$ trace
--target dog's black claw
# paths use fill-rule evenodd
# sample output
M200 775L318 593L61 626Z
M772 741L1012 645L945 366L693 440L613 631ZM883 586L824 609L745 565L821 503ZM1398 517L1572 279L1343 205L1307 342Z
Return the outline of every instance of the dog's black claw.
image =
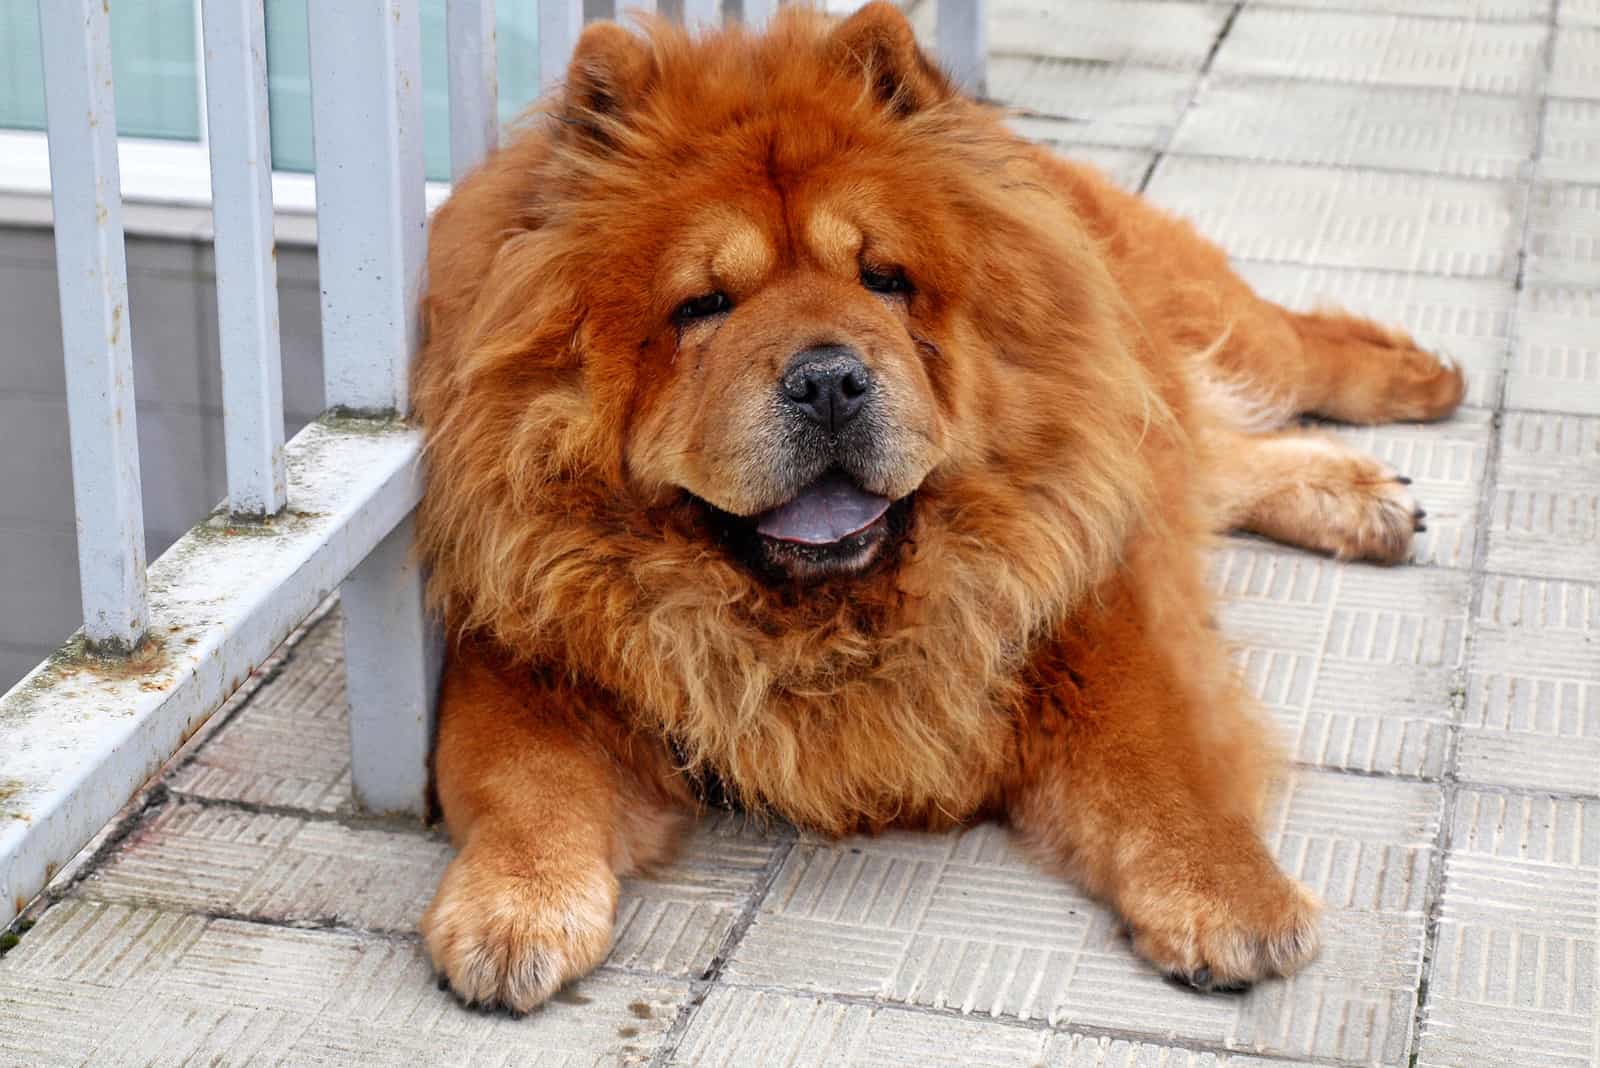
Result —
M448 978L444 975L440 975L436 977L436 986L439 991L447 991L451 988Z
M1398 475L1394 478L1396 482L1403 485L1411 485L1414 481L1408 476Z
M1217 983L1210 969L1203 966L1193 972L1181 972L1177 971L1166 973L1165 978L1172 983L1202 993L1231 994L1241 994L1247 992L1252 988L1252 984L1247 982Z
M1428 514L1425 509L1419 507L1414 511L1413 515L1415 519L1420 520L1425 519Z
M1416 523L1414 528L1415 532L1420 533L1426 532L1428 528L1426 524L1421 522Z

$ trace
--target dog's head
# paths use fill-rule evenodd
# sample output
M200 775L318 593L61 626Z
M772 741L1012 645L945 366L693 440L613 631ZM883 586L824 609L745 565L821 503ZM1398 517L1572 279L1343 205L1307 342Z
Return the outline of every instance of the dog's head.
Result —
M763 38L732 30L695 40L660 22L640 36L610 23L590 26L580 40L564 87L535 120L542 126L492 159L438 214L430 259L429 340L418 377L418 407L430 434L432 477L426 536L448 551L475 532L443 508L507 510L491 555L509 567L537 512L542 536L609 538L615 552L651 555L652 544L698 542L760 584L852 591L896 579L914 539L926 572L987 555L999 582L1033 583L1044 601L1068 595L1116 554L1134 509L1136 438L1152 414L1150 385L1126 343L1125 318L1095 244L1037 158L986 109L962 97L917 46L907 20L889 3L872 3L844 22L787 10Z

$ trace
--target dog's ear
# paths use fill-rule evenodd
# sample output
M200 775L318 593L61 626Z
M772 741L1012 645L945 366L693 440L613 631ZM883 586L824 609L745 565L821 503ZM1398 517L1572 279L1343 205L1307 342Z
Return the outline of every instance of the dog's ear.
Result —
M573 136L588 138L599 146L609 146L620 128L626 125L628 112L637 105L655 79L655 64L648 42L614 22L595 22L584 29L575 45L560 102L559 116Z
M898 8L888 0L875 0L865 5L836 28L830 37L832 51L840 63L862 72L878 99L895 114L909 117L957 94L943 72L918 47L912 27Z

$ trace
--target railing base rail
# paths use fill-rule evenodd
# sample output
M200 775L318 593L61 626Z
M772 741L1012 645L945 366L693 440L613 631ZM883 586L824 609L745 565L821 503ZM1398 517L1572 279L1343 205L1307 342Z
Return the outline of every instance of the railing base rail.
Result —
M0 734L6 747L0 776L0 928L9 922L204 722L294 628L406 520L419 499L419 435L396 421L328 417L304 428L286 448L291 509L263 523L231 524L225 506L170 547L149 570L150 622L148 645L131 658L109 662L82 652L81 635L0 698ZM414 766L387 768L390 780L403 775L412 786L425 781L425 746L409 740Z

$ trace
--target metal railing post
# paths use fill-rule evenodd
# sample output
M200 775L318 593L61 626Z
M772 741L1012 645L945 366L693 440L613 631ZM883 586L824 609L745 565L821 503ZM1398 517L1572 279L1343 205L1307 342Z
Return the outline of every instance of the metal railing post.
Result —
M568 61L583 25L582 0L539 0L539 46L540 58L539 83L541 92L548 90L564 77Z
M982 97L987 91L987 0L938 0L936 23L937 50L941 60L963 91L973 96Z
M425 238L424 174L421 107L420 32L416 0L343 0L308 3L322 321L326 404L367 414L408 410L408 373L417 338L417 306Z
M428 616L425 598L425 576L413 550L414 517L408 516L354 569L341 588L351 739L352 780L358 803L369 812L425 815L428 761L433 739L434 707L443 657L442 632Z
M79 573L86 640L99 652L126 653L138 646L148 627L146 563L111 54L109 7L101 0L39 0L39 8L57 265L77 529Z
M225 450L229 511L237 518L256 518L278 514L286 505L283 398L274 240L264 16L262 0L203 0L203 31L215 241L214 248L224 412Z
M495 9L494 0L451 0L446 9L451 176L457 183L497 147L499 127L497 109L498 92Z
M405 414L409 406L408 376L418 337L417 306L423 267L425 220L419 20L416 0L342 0L309 5L326 400L329 406L369 414ZM356 567L342 587L354 789L358 803L371 812L424 814L426 805L427 765L441 646L437 628L424 611L423 576L411 557L411 526L408 518Z
M692 31L710 28L721 24L721 0L682 0L682 17L684 26Z
M777 11L778 4L777 0L743 0L742 11L742 20L745 26L753 30L762 30Z

